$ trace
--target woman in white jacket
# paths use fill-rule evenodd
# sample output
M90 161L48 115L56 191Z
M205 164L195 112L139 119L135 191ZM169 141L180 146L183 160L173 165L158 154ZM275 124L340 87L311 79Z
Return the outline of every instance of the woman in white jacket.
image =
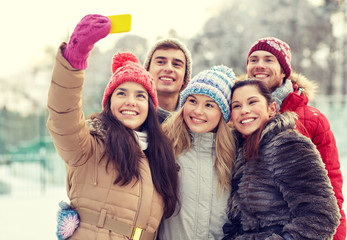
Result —
M219 239L223 238L222 226L227 218L226 209L230 186L229 180L235 152L234 140L227 124L230 118L231 89L236 77L232 70L222 65L198 73L189 83L186 89L181 93L180 102L181 109L169 117L163 124L164 131L173 143L176 161L179 166L179 189L181 204L181 208L169 218L162 221L159 232L160 240L179 239Z

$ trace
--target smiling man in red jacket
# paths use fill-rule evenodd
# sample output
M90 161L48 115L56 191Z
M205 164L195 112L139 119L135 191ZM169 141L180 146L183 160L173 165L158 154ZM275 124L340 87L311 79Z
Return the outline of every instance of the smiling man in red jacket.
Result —
M312 82L302 75L291 72L291 50L288 44L274 37L266 37L258 40L251 46L247 59L247 72L248 78L256 78L264 81L272 91L279 112L292 111L298 114L297 129L304 135L310 138L317 148L321 155L333 187L341 215L340 224L334 236L334 240L341 240L346 239L346 220L344 212L342 209L343 201L342 187L343 181L340 166L338 152L335 139L330 127L329 121L320 111L313 107L307 105L310 97L313 97L316 86L316 84Z

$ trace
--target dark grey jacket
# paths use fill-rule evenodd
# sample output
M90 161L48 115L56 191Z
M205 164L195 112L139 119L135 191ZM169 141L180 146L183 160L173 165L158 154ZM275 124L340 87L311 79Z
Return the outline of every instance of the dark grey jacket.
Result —
M246 164L245 151L240 137L238 152L232 175L232 191L228 203L228 214L229 222L224 225L223 230L226 235L225 239L269 240L282 239L298 239L302 240L325 239L332 239L339 222L340 216L336 199L319 153L311 140L294 130L295 122L291 113L283 113L275 116L265 127L262 133L259 146L259 155Z
M159 106L157 108L158 118L160 123L163 123L170 114L171 112L168 111L164 109Z

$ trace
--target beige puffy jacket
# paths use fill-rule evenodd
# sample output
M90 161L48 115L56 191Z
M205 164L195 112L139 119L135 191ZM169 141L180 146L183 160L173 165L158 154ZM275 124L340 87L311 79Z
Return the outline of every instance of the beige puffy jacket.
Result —
M104 170L107 161L105 157L100 161L105 146L103 140L97 136L91 134L82 111L82 103L81 98L84 79L84 71L73 69L63 56L61 49L66 46L63 42L57 55L51 85L49 90L48 101L49 117L47 126L54 142L57 151L66 164L67 174L67 193L72 207L78 211L85 210L97 216L98 226L87 223L82 219L79 227L70 239L128 239L127 237L105 229L104 220L109 219L124 223L130 226L143 227L148 234L156 232L163 214L163 200L154 187L148 162L145 156L141 161L141 178L138 182L134 181L126 186L113 185L118 173L113 169Z

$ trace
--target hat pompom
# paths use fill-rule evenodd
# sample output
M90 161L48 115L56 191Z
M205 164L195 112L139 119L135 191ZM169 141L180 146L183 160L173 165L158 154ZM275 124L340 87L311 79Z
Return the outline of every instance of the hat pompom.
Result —
M138 59L132 53L128 52L121 53L116 53L113 57L112 66L111 64L112 71L112 75L110 80L108 84L105 89L103 98L102 103L103 108L105 107L108 99L119 85L129 81L138 83L142 85L148 92L151 96L154 104L156 108L158 103L157 98L157 94L153 77L149 73L140 63Z
M124 65L125 65L126 62L131 61L129 62L139 63L139 61L132 53L126 52L128 53L117 53L113 56L112 67L112 72L113 74L116 70Z
M220 65L216 66L211 67L210 71L211 70L221 72L225 74L230 78L234 80L235 80L236 77L235 76L234 71L230 68L227 67L223 65Z

